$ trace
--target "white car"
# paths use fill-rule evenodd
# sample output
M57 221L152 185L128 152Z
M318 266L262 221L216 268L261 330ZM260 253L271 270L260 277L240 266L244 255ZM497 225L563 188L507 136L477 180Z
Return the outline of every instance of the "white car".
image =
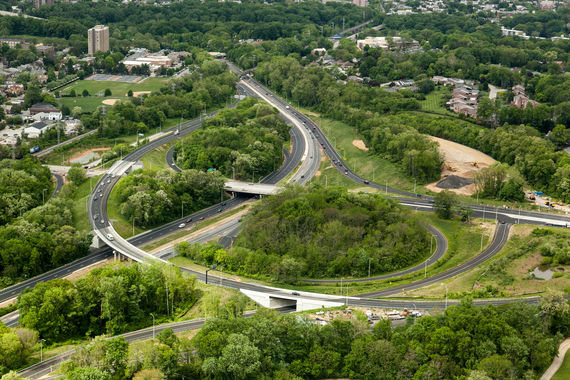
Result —
M113 241L114 239L114 237L109 233L106 235L108 240Z
M181 228L183 228L187 225L185 223L181 223L178 227Z

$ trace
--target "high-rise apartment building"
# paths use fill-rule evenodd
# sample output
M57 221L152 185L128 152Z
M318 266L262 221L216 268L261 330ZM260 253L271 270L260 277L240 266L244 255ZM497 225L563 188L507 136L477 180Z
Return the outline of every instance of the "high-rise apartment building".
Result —
M96 26L88 30L88 53L93 54L97 51L109 51L109 28L103 25L96 25Z

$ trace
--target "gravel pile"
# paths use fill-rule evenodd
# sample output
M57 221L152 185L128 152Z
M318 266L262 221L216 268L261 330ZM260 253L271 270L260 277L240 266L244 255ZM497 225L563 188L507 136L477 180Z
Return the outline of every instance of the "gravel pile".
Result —
M436 187L444 189L458 189L465 186L472 184L474 182L470 179L461 177L455 175L451 175L443 179L436 184Z

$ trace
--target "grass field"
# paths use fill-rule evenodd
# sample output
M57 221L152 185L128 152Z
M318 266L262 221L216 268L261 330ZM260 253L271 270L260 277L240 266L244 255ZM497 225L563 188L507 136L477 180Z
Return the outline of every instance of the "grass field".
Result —
M69 94L71 90L75 90L76 94L80 95L85 89L93 96L104 93L105 89L110 89L112 93L111 97L125 97L129 90L135 91L158 91L169 80L165 78L148 78L140 82L134 83L107 81L79 80L59 90L61 94Z
M69 97L56 99L61 105L65 105L71 109L77 106L81 107L83 112L93 112L98 107L103 104L102 102L107 99L119 99L121 100L128 99L127 94L129 90L135 91L158 91L169 80L165 78L148 78L138 83L131 83L107 81L101 81L79 80L59 90L61 94L68 95L73 89L78 96L73 98ZM113 95L108 97L100 96L95 96L99 94L103 95L105 89L110 89ZM85 89L89 92L90 96L86 97L80 96Z
M441 104L442 95L451 95L451 88L442 87L442 89L437 89L431 92L430 94L426 95L426 99L422 101L419 101L421 106L421 110L447 115L456 116L456 114L448 110L443 106Z
M142 161L145 169L155 170L159 170L168 168L168 165L166 161L166 154L172 145L168 144L155 149L143 156Z
M321 128L333 145L333 147L336 143L336 150L346 158L347 163L352 171L363 177L380 184L387 184L392 187L410 191L414 191L414 181L407 176L400 167L384 158L366 151L360 149L353 145L353 140L359 139L358 135L354 128L344 123L327 119L322 119L314 114L310 114L311 119L321 126ZM329 184L337 183L351 188L360 187L351 181L339 179L333 172L337 172L338 175L342 177L334 168L328 168L327 163L330 167L330 162L326 158L325 164L321 165L321 175L314 180L324 185L328 176ZM417 184L416 191L425 193L426 189Z
M83 184L79 186L73 198L73 202L74 201L72 210L74 227L78 230L87 232L93 230L87 216L87 201L91 192L91 186L95 186L95 185L101 176L97 176L86 180Z
M564 268L565 272L561 277L544 280L529 277L529 271L539 265L542 259L540 253L525 248L524 238L537 227L522 224L513 226L509 240L501 252L468 273L445 281L450 295L459 297L463 293L468 293L474 290L495 289L496 296L514 297L519 296L527 296L541 294L549 289L563 291L570 286L570 274L568 274L569 266L559 264L555 268ZM444 293L440 286L431 286L418 291L415 293L428 297L440 296ZM570 231L567 238L570 239Z
M565 380L570 379L570 351L569 349L566 353L562 364L558 371L556 372L552 378L552 380Z

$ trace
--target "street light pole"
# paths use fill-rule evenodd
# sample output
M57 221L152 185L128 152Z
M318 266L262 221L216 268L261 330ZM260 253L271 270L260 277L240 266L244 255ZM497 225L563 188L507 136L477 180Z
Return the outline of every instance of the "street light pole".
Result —
M153 340L155 337L155 317L153 313L150 313L150 315L151 315L153 319L153 324L152 329L153 335L152 333Z
M369 258L368 274L368 277L372 276L371 275L371 258Z
M47 189L43 189L42 194L42 203L45 204L45 191L47 191Z
M41 355L40 362L43 362L43 343L45 340L46 339L41 339L40 343L41 345Z

